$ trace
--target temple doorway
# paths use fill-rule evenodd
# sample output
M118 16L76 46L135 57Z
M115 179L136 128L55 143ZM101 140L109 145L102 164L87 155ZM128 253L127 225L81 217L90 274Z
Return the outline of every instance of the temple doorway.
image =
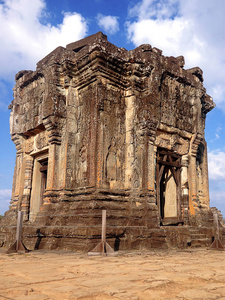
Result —
M160 221L161 225L168 225L177 224L182 222L181 217L181 157L177 154L167 150L159 148L157 154L156 180L157 199L157 203L160 215Z
M34 160L34 164L32 180L32 186L30 204L30 209L29 220L33 222L35 218L40 209L40 208L43 203L44 198L44 194L46 190L47 180L48 160L48 153L46 152L35 157Z

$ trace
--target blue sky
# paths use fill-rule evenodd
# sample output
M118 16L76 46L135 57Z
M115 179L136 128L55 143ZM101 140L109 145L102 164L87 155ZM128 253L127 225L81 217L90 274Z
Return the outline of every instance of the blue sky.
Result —
M211 206L216 206L225 214L225 17L225 9L224 0L139 0L31 0L0 0L0 123L1 127L0 166L0 215L8 209L10 199L15 159L15 148L10 138L9 127L9 112L7 108L13 98L13 91L15 74L22 69L29 69L34 70L37 62L58 46L63 46L94 33L101 31L108 36L108 40L118 46L130 50L142 44L147 43L162 50L164 55L173 56L183 55L186 61L185 68L199 66L204 72L204 85L216 104L216 108L208 114L206 124L206 139L208 143L208 150Z

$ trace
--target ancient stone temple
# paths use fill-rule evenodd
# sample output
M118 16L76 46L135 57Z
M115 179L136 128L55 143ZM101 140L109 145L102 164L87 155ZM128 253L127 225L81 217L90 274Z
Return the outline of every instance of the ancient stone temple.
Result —
M39 247L90 250L100 237L101 209L107 209L107 237L112 244L115 239L120 240L121 249L179 246L184 247L191 243L191 236L196 228L206 229L198 234L208 234L212 215L209 203L207 156L207 149L204 134L206 114L214 107L214 103L203 86L203 76L200 68L184 69L184 57L167 57L162 55L162 51L149 45L143 45L131 51L117 47L109 42L104 34L100 32L81 40L58 48L37 63L36 71L20 71L16 76L16 84L14 88L14 99L10 105L11 113L10 121L11 135L17 150L11 205L3 220L7 226L1 228L6 240L13 240L13 233L6 227L16 221L16 212L21 209L24 213L24 229L23 238L26 245L32 248L36 240L36 229L44 236Z

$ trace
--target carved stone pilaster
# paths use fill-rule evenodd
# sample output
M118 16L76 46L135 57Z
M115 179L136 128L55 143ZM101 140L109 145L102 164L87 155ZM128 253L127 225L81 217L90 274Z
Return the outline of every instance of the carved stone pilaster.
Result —
M184 221L185 226L186 225L188 224L189 216L188 210L189 206L189 193L188 174L188 167L189 159L188 155L183 155L181 158L181 162L182 166L181 171L181 195L182 213L182 217Z
M150 196L151 200L150 201L151 203L155 203L155 173L154 146L154 142L156 138L156 134L157 122L151 119L147 119L146 115L140 122L140 140L142 143L142 195L146 195Z
M43 122L44 125L46 129L49 133L48 140L49 145L48 162L48 171L47 182L46 191L44 195L44 200L43 204L50 204L55 197L57 193L57 190L59 182L58 177L59 179L59 157L61 142L61 135L59 132L58 123L57 123L55 118L53 117L47 117Z
M155 173L156 157L157 147L154 146L154 143L156 139L157 122L153 121L154 120L149 120L147 128L148 146L147 152L148 170L148 182L147 187L148 185L148 191L150 195L150 202L156 204L156 199L155 182L155 178L156 174Z
M203 137L201 133L196 133L193 137L190 148L190 152L189 175L189 179L190 177L189 183L191 195L191 199L189 199L189 207L191 214L195 214L195 210L198 209L197 189L197 181L196 162L196 158L199 144L200 144L203 139Z
M135 105L136 97L134 92L132 88L131 88L126 91L125 98L126 112L125 117L126 139L125 161L125 189L130 190L133 186L133 182L132 184L134 169L133 169L135 157L134 151L134 138L133 134L134 126L135 110L136 106Z
M182 169L181 170L181 181L182 195L188 195L188 165L189 159L188 155L183 155L181 158Z
M154 144L154 143L156 139L157 124L158 124L156 120L148 120L147 125L147 132L149 143Z
M18 134L14 134L11 138L15 145L17 151L16 154L16 162L14 172L13 182L12 191L12 196L10 204L10 209L14 210L18 209L19 202L21 198L21 192L20 194L22 182L22 178L21 173L22 175L23 157L23 140L24 140L23 136L22 136Z
M22 202L22 210L24 213L24 220L28 220L30 205L30 200L32 185L33 164L34 159L33 158L33 157L28 155L26 158L25 169L24 187L23 191Z

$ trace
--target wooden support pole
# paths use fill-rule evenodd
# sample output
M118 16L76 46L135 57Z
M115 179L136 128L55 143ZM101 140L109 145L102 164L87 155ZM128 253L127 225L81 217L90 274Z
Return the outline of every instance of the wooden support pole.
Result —
M102 210L102 228L101 237L101 241L92 251L88 252L88 255L117 255L117 254L112 248L106 241L106 210Z
M23 216L23 211L18 211L17 225L16 236L16 240L14 244L7 250L6 254L17 252L28 252L27 248L26 248L22 242L22 234Z
M102 234L101 239L104 244L106 241L106 210L102 210Z
M18 251L19 247L19 242L21 241L22 235L22 231L23 217L23 213L22 211L18 211L17 225L16 240L16 251Z
M219 238L219 226L218 215L217 213L213 213L213 226L214 236L214 240L212 244L209 249L210 250L223 250L223 251L225 250Z

